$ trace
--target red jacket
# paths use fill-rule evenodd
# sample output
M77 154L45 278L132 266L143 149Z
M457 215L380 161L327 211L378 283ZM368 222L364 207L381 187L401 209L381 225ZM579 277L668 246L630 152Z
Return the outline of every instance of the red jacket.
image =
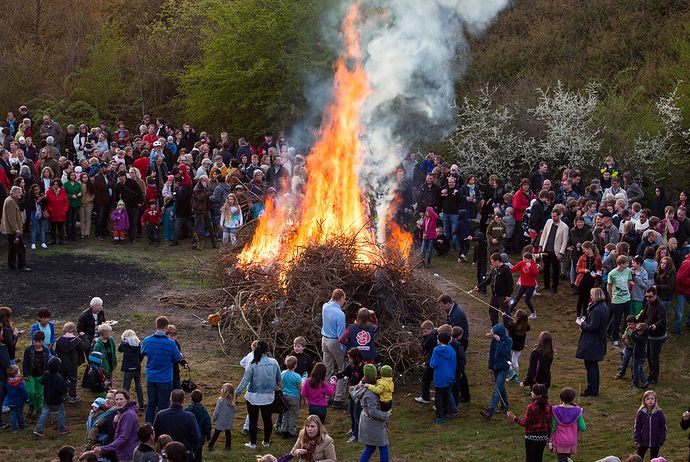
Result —
M690 296L690 255L685 257L685 258L676 273L676 279L675 290L676 294L682 294L680 295Z
M578 260L576 266L576 272L577 274L575 282L575 286L579 287L584 277L587 263L587 255L583 253ZM601 271L602 267L602 261L600 256L596 255L595 254L594 259L595 271Z
M133 162L132 166L138 169L142 177L146 177L150 164L149 157L147 156L142 156L137 159Z
M512 202L513 214L516 222L521 222L523 219L525 210L530 206L531 200L535 198L535 195L530 191L527 196L522 190L522 187L514 194Z
M150 207L142 214L141 221L142 225L150 224L151 225L159 225L162 214L160 209L156 208L157 209Z
M67 197L67 194L64 188L60 188L58 194L56 195L52 187L46 191L45 196L47 203L46 209L49 215L48 221L52 222L66 222L66 216L69 206L69 201Z
M437 214L432 207L427 207L426 211L429 216L428 218L426 215L422 218L422 225L423 239L431 240L437 238L436 224L438 219L438 215Z
M528 270L523 260L522 260L517 263L511 268L511 272L519 272L520 276L519 281L520 285L526 287L537 287L537 278L539 273L539 269L537 263L533 260Z

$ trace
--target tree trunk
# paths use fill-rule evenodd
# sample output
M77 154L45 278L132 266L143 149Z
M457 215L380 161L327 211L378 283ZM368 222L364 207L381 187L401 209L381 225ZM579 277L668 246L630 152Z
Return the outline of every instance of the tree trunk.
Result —
M36 10L35 24L34 31L34 42L37 48L40 46L40 29L41 7L41 0L35 0Z

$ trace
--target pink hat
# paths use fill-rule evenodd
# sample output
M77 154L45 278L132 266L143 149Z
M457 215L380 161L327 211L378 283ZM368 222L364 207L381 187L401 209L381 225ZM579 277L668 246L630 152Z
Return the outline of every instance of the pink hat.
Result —
M665 458L663 457L656 457L658 458L651 459L651 461L649 462L667 462Z

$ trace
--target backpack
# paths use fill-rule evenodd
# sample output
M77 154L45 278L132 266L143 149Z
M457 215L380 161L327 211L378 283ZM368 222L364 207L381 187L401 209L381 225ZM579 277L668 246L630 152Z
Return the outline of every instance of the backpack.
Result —
M89 354L87 368L82 382L82 386L89 389L94 392L101 393L107 390L107 378L102 368L102 364L104 359L102 352L94 351Z

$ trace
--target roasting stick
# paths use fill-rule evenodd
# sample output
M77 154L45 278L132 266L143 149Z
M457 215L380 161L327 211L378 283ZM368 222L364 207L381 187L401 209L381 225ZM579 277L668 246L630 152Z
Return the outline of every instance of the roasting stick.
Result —
M439 273L434 273L434 277L441 279L459 290L477 301L481 303L498 312L504 316L515 321L515 318L495 307L494 307L485 301L478 297L473 294L471 290L464 289L455 283L438 274Z

